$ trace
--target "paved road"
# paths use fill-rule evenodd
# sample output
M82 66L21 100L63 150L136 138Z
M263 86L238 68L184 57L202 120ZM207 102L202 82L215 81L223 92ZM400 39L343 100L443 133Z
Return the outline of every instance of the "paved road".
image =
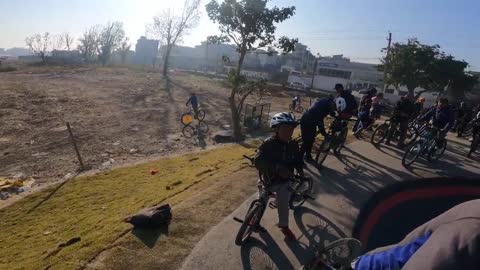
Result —
M198 244L184 263L182 269L196 269L200 270L215 269L297 269L312 258L314 247L342 237L350 235L352 226L360 207L374 191L389 183L420 177L447 176L478 176L480 172L480 165L478 160L469 160L465 158L467 145L463 142L456 140L449 142L448 151L440 161L433 163L421 160L410 170L405 169L401 164L401 151L391 147L384 147L377 149L367 142L359 141L350 144L347 149L343 150L341 159L331 156L325 161L325 168L320 171L309 167L309 171L315 179L314 189L316 200L305 204L302 208L290 214L290 225L298 239L297 243L288 243L284 241L280 231L274 226L277 221L276 211L268 209L262 219L262 223L268 232L260 234L254 234L252 240L241 248L234 245L234 238L240 224L231 219L235 216L243 218L250 203L257 195L254 195L209 232Z

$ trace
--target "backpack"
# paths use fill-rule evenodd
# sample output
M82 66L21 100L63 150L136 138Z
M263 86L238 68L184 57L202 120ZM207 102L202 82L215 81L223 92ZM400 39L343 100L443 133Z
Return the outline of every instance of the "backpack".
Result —
M138 227L156 226L169 225L171 221L172 217L171 208L169 204L165 204L163 205L159 205L148 208L142 210L138 213L127 218L124 221Z

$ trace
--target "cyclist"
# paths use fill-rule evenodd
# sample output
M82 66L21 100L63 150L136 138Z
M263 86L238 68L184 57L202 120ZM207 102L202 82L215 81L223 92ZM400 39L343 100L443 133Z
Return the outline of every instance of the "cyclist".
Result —
M433 120L433 127L437 128L440 132L437 139L437 144L441 142L446 136L449 130L453 125L455 120L455 116L453 111L450 106L447 98L441 98L437 106L431 109L422 117L421 121L428 121Z
M367 127L369 126L371 122L370 115L370 111L372 107L372 100L375 96L377 92L376 88L372 88L369 92L362 97L360 103L359 111L357 116L358 118L356 125L357 130L353 134L358 138L360 137L358 137L360 133L363 129L358 129L359 121L361 121L363 127Z
M415 103L415 106L413 118L420 116L424 108L425 98L426 97L419 97Z
M457 121L458 125L457 126L457 137L462 137L464 131L469 122L472 120L473 116L473 110L467 107L465 103L466 102L461 102L457 112Z
M296 110L297 106L297 104L300 105L300 101L301 102L299 97L297 96L299 95L295 95L293 99L292 100L292 106L293 110Z
M190 103L192 109L194 113L195 118L198 118L198 99L195 93L193 92L192 91L191 95L186 104L186 106L189 106Z
M327 138L328 136L325 130L324 125L324 118L329 115L334 116L335 106L335 102L334 97L330 96L325 98L319 99L303 114L300 121L302 141L303 141L301 151L305 158L305 161L310 162L314 161L311 155L312 148L317 132L317 127L322 135Z
M383 97L383 93L379 93L374 97L372 99L372 104L371 115L373 119L378 119L380 118L383 111L383 103L382 105Z
M339 117L343 119L349 119L354 115L356 114L358 106L357 102L355 98L351 93L352 92L344 90L344 88L342 84L337 84L336 83L335 88L337 95L337 97L341 97L345 100L346 104L346 108L342 111L340 113Z
M472 138L468 141L473 142L476 137L476 136L480 135L479 133L480 129L480 111L478 112L477 112L476 116L473 121L472 124Z
M289 228L289 202L291 194L290 188L290 181L294 176L294 169L303 177L303 163L298 144L296 141L292 140L292 135L295 128L298 124L293 113L287 112L283 112L274 115L269 126L275 130L275 134L263 142L258 149L255 159L255 166L259 171L262 179L270 184L270 191L276 192L278 215L279 220L278 225L287 240L296 240L295 236ZM261 195L263 187L262 183L259 179L259 194Z
M409 121L414 113L413 95L407 94L400 99L397 103L394 110L394 114L392 118L392 125L388 133L386 140L386 144L389 145L394 135L397 125L399 125L400 137L397 146L399 148L405 148L405 141L408 129L408 125Z

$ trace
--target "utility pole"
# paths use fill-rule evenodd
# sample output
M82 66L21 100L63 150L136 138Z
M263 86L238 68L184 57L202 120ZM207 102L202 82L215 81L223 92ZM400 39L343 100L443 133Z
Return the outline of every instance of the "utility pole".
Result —
M386 56L385 60L386 59L384 66L383 83L384 81L383 92L385 92L387 85L386 81L387 73L387 68L389 64L388 61L389 61L390 47L391 49L392 34L390 31L389 34L387 41L388 41L388 43Z
M315 61L314 68L312 74L311 86L310 89L313 90L314 82L314 78L317 72L318 60L319 56L318 53L316 58L315 56Z

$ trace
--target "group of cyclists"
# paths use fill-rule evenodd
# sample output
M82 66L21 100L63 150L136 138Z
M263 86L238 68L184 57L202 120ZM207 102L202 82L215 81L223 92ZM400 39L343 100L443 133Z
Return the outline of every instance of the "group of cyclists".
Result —
M294 176L295 171L303 176L304 162L312 162L312 147L318 133L322 134L327 140L330 135L325 131L324 119L328 116L343 119L351 119L355 114L367 129L373 122L381 116L383 108L383 93L377 93L376 89L371 89L360 101L359 106L351 93L345 90L342 84L338 84L334 87L337 94L316 100L298 121L292 112L283 112L274 115L271 120L270 127L274 130L274 134L260 145L254 160L255 167L259 170L262 181L258 183L260 195L264 186L268 181L268 187L271 191L276 193L276 199L275 206L278 211L278 225L286 240L294 241L296 237L289 227L289 202L291 194L289 183ZM409 121L416 119L424 123L428 122L440 132L438 139L445 138L449 130L454 127L455 119L454 111L447 98L441 98L436 105L430 108L424 108L425 99L420 98L415 101L412 95L406 95L397 102L394 109L392 120L395 125L399 125L400 137L397 147L405 148L405 139ZM302 142L301 147L292 137L294 129L300 124ZM299 104L300 100L297 96L292 100L294 109ZM390 131L387 138L387 144L391 141L393 135ZM478 127L474 132L474 136L478 136ZM392 258L382 258L387 261Z

